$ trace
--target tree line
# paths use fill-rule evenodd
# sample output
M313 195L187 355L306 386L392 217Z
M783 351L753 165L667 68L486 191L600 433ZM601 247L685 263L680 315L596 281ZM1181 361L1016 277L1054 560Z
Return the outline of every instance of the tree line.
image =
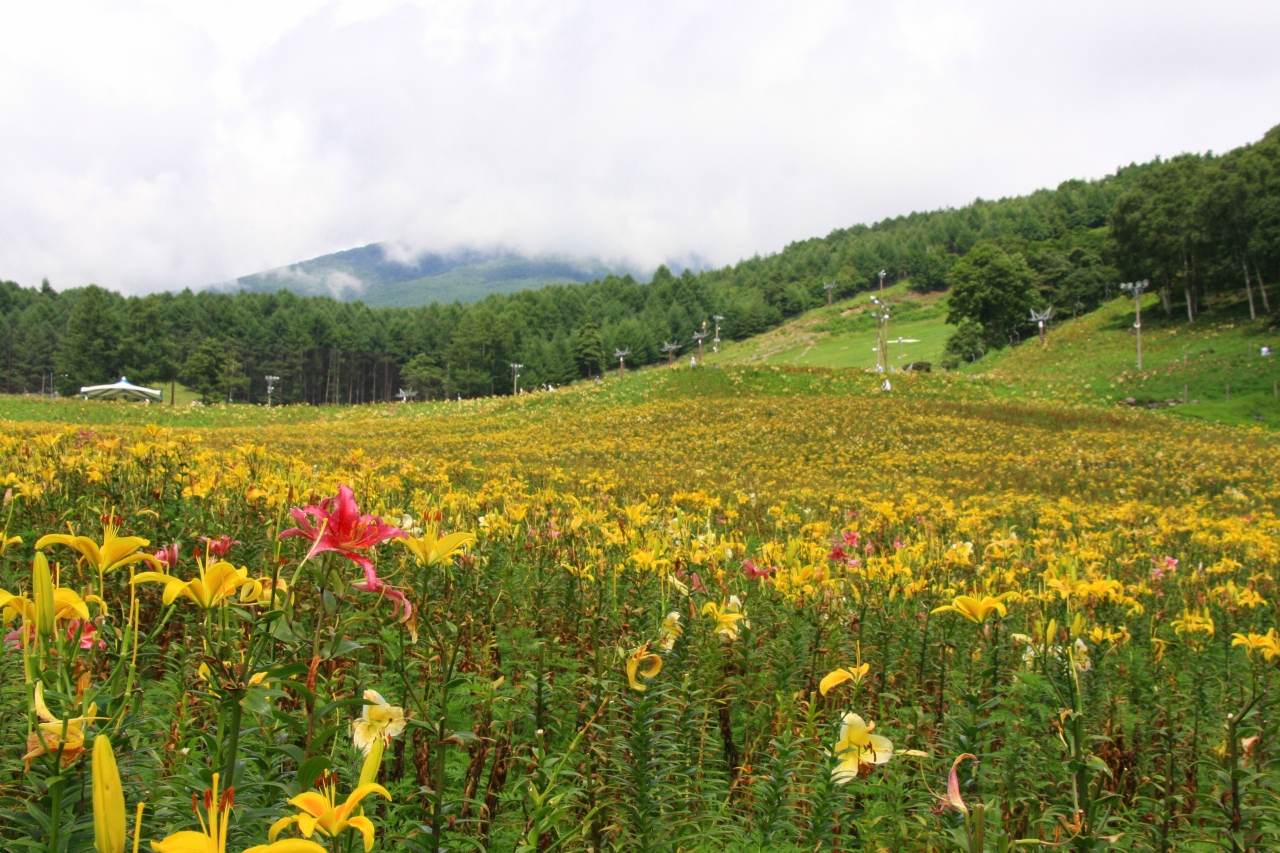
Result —
M124 376L137 383L160 384L181 381L209 400L265 402L268 375L276 376L274 403L351 404L393 400L402 387L431 398L511 393L513 363L521 364L521 388L570 382L608 369L615 349L629 349L628 366L665 361L664 343L693 347L691 335L718 314L724 339L749 337L827 301L823 284L834 283L836 299L876 286L882 269L889 284L907 277L915 290L952 288L951 305L961 357L1005 345L1027 328L1027 308L1053 303L1061 314L1089 312L1104 300L1121 275L1152 278L1169 302L1181 291L1194 306L1215 288L1234 286L1242 271L1254 290L1276 274L1276 130L1262 141L1221 157L1194 155L1124 167L1099 180L1074 180L1029 195L904 216L831 232L724 268L675 275L660 266L648 283L611 275L593 282L490 296L479 302L374 309L357 302L275 293L168 292L128 297L93 285L57 291L46 281L36 288L0 281L0 334L5 335L1 379L7 393L35 393L53 386L62 394Z
M987 350L1013 344L1030 325L1030 309L1090 310L1100 296L1118 295L1119 280L1148 280L1158 294L1167 319L1182 311L1192 324L1214 298L1228 304L1246 303L1251 321L1273 313L1266 284L1280 278L1280 130L1277 126L1259 141L1222 154L1186 154L1164 161L1158 159L1135 172L1101 227L1068 251L1069 264L1062 264L1063 253L1043 250L1045 244L1005 237L983 241L952 266L948 322L957 326L947 345L945 367L980 358ZM1084 232L1072 232L1072 241Z

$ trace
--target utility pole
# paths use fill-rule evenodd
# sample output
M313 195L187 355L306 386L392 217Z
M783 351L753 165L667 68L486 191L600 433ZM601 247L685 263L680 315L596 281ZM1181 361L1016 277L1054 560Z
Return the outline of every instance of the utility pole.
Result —
M631 349L616 349L614 354L619 360L619 374L620 378L624 375L625 367L625 357L631 353Z
M835 282L824 283L823 287L826 292L829 309L833 304L833 292L836 286Z
M525 365L518 363L509 363L513 371L513 396L518 395L518 382L519 372Z
M673 366L673 361L675 353L682 347L677 341L673 341L662 344L661 351L668 355L669 366Z
M881 293L883 293L883 286L884 280L886 276L886 270L882 269L878 274L879 280L879 288Z
M267 405L269 409L272 404L272 399L275 383L280 381L280 377L276 375L266 375L265 378L267 386Z
M1034 309L1030 309L1031 320L1038 324L1040 342L1043 347L1046 343L1045 333L1046 327L1046 322L1052 317L1053 307L1051 304L1044 312L1039 312Z
M1120 289L1133 294L1135 301L1135 320L1134 327L1136 334L1137 362L1137 370L1142 371L1141 323L1141 297L1143 293L1149 286L1149 280L1145 280L1120 284Z
M719 337L721 323L725 318L721 315L714 315L712 319L713 319L715 326L715 335L713 339L713 353L718 353L718 346L720 342L720 335Z

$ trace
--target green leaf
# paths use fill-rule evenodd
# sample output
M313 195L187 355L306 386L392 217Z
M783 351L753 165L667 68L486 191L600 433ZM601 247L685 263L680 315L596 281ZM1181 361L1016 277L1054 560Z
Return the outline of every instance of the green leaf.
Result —
M299 766L296 777L300 792L311 789L319 775L331 767L330 759L324 755L310 757Z
M274 623L271 627L271 633L273 637L287 643L296 644L300 644L306 641L293 632L289 620L282 619Z
M323 660L329 660L339 658L363 647L358 643L353 640L345 638L340 638L333 643L325 647L322 651L321 656Z
M334 710L345 707L357 707L362 708L367 704L362 697L358 697L332 701L320 707L316 712L316 717L320 718L327 715Z
M292 744L281 744L269 748L269 751L281 754L289 758L300 766L306 761L306 756L301 748Z
M481 739L472 732L468 731L454 731L441 742L444 743L456 743L461 744L465 742L477 742Z

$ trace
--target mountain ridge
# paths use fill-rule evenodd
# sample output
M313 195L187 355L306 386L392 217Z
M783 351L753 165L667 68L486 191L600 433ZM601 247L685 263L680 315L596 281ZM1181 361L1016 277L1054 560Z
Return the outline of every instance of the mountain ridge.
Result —
M508 249L486 250L463 248L447 252L426 252L402 258L392 243L379 242L328 254L248 275L207 288L221 292L272 292L286 289L300 296L328 296L343 301L358 301L373 307L412 307L437 303L476 302L493 293L507 293L550 285L588 282L611 274L637 277L637 271L624 265L609 265L597 259L551 254L527 255Z

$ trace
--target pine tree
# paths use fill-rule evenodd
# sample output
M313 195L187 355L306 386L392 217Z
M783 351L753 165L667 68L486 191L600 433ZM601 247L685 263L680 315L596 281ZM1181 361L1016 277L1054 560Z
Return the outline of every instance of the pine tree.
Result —
M603 372L605 355L603 338L598 325L593 321L588 321L575 334L573 344L573 354L574 360L582 376L590 377Z
M55 359L59 390L64 394L73 394L80 386L105 383L119 378L117 353L121 329L113 294L94 285L82 289L67 321L66 332L62 339Z

